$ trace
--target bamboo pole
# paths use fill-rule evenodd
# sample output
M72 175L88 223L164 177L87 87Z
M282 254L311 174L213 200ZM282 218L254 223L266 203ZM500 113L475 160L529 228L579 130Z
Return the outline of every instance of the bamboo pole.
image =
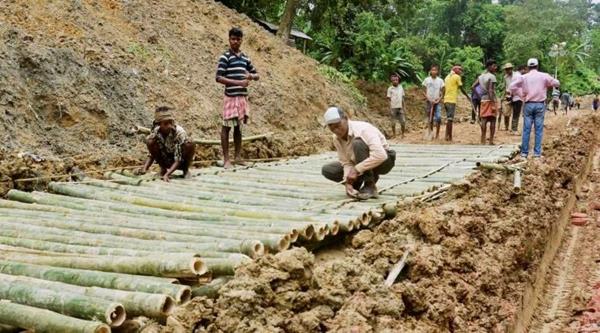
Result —
M74 269L30 264L4 260L0 260L0 273L12 275L20 275L44 280L60 282L87 287L101 287L101 288L143 292L157 294L164 294L172 297L179 304L189 301L191 295L191 291L190 287L172 283L178 280L154 277L123 274L89 270Z
M273 136L273 132L268 132L268 133L257 135L247 136L242 138L242 142L250 142L263 139L271 140ZM198 139L192 139L192 142L198 145L220 145L222 141L218 140ZM144 134L146 135L151 133L151 129L145 127L139 126L134 126L129 130L134 134ZM229 143L233 143L233 139L230 139Z
M20 328L2 324L0 324L0 333L18 333L22 332L22 328L21 330Z
M87 321L66 316L47 310L19 304L12 303L7 301L0 301L0 322L12 326L32 330L38 333L110 333L111 331L108 325L99 322Z
M160 277L186 278L197 277L206 273L207 269L203 261L199 258L172 254L162 257L158 256L152 257L128 257L106 256L58 256L59 254L50 252L42 254L3 251L0 255L4 260L8 260L31 264L55 266L78 269L95 270L101 271L135 275L144 275Z
M106 235L112 235L143 240L161 240L175 242L182 242L211 243L220 242L224 240L233 240L234 243L242 241L253 236L260 238L260 242L272 249L280 250L285 249L289 246L290 236L286 235L263 233L251 233L245 234L238 232L222 233L222 237L215 233L211 236L201 236L177 233L148 230L108 226L91 223L73 223L69 221L59 221L44 219L39 219L15 218L3 215L0 219L0 223L17 221L29 225L34 225L86 233L83 237L92 236L91 234L107 234L100 237L107 240ZM61 233L63 235L66 231Z
M89 297L71 293L65 291L59 292L47 289L36 287L21 281L13 281L0 279L0 298L9 300L15 303L46 309L69 316L87 320L99 321L114 327L120 326L126 318L126 314L123 305L102 299L93 297Z
M149 212L141 211L135 214L127 212L117 212L107 211L106 207L98 207L93 205L93 201L85 199L90 202L85 211L36 203L31 204L19 201L4 200L0 199L0 208L9 208L7 215L13 213L21 215L29 215L39 218L52 215L64 219L72 219L88 221L92 218L107 225L126 225L132 228L138 227L151 230L180 232L198 235L204 235L203 231L207 231L206 236L211 231L222 233L232 231L242 231L259 233L267 230L272 233L285 233L296 230L300 232L305 228L312 226L311 222L294 221L294 222L283 221L282 223L290 227L275 225L271 222L267 222L259 220L248 220L233 218L226 221L208 221L196 219L191 216L185 218L180 215L174 214L174 216L153 215L145 219L139 217L149 215ZM38 197L36 193L20 193L11 191L11 198L19 197L24 200L50 203Z
M219 276L234 275L236 268L244 264L248 263L252 261L251 259L243 255L236 255L232 254L229 258L208 258L204 259L205 263L208 267L213 276Z
M193 252L212 251L242 253L247 254L252 257L262 256L264 253L264 246L261 242L252 240L232 240L222 239L216 242L199 243L152 240L143 240L119 236L98 234L91 234L83 232L36 226L32 225L26 226L21 223L0 221L0 226L3 226L3 235L7 237L11 237L15 238L22 237L29 239L87 246L99 246L113 248L123 248L144 250L151 249L155 251L174 252ZM284 240L283 246L289 246L289 240Z
M514 173L513 190L512 192L516 195L522 194L521 193L521 174L520 170L515 170Z
M15 276L4 274L0 274L0 281L15 282L19 282L36 288L52 290L56 292L64 292L107 300L123 304L128 317L140 316L144 316L155 319L161 319L169 315L173 312L175 305L175 300L171 297L166 295L137 292L125 291L94 287L82 287L59 282L49 281L22 276Z
M198 287L192 288L192 293L193 297L198 297L202 296L213 299L218 296L218 292L221 288L234 277L228 276L224 276L213 280L209 283Z

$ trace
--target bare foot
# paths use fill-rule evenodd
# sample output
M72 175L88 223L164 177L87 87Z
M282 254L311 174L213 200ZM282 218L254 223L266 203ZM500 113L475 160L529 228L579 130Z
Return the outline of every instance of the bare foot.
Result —
M233 164L242 166L246 166L246 164L241 158L239 159L235 159L233 163Z
M224 161L224 163L223 168L225 169L229 169L233 168L233 166L231 162L229 161Z

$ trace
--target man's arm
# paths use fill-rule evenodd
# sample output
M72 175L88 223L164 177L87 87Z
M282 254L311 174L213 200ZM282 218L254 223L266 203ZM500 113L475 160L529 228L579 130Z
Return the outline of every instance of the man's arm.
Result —
M226 86L237 86L248 87L248 78L241 80L236 80L230 79L225 77L228 64L227 59L223 54L218 62L218 66L216 74L216 82L220 83Z
M462 82L462 80L459 76L459 83L458 81L459 85L459 88L460 90L466 98L470 100L470 97L466 91Z
M547 75L547 82L546 84L548 88L551 87L557 88L560 87L560 81L553 77L548 74Z
M512 81L509 86L509 90L511 93L511 95L515 95L519 92L517 91L523 87L523 83L524 81L523 76L520 76L516 78L518 79Z
M442 86L440 90L440 96L436 103L438 103L443 100L443 99L445 95L445 86Z
M496 101L496 97L495 84L491 79L488 84L487 90L491 101Z

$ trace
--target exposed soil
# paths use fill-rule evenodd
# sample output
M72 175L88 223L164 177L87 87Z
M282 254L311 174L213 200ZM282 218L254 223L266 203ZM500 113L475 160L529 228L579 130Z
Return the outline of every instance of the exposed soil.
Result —
M512 194L512 177L500 172L478 172L466 181L456 185L441 199L430 203L406 202L399 206L399 214L395 219L385 221L372 230L364 230L342 239L343 247L335 249L334 254L314 255L301 248L265 257L238 270L235 278L224 286L215 301L198 299L179 310L175 316L182 327L201 332L505 332L513 325L519 312L525 287L534 278L552 226L557 222L566 200L574 191L574 180L580 172L597 141L595 129L600 123L600 117L573 120L559 136L546 138L544 161L528 161L523 176L523 194ZM392 287L386 288L382 283L390 269L408 249L412 250L406 268ZM168 325L162 330L173 331Z

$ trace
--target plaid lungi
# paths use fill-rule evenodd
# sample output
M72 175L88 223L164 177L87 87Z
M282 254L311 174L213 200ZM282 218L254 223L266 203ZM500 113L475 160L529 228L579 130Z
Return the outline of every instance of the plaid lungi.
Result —
M241 122L245 116L249 116L249 108L246 96L237 96L233 97L229 96L225 96L224 99L223 118L224 122L232 119L236 118Z

